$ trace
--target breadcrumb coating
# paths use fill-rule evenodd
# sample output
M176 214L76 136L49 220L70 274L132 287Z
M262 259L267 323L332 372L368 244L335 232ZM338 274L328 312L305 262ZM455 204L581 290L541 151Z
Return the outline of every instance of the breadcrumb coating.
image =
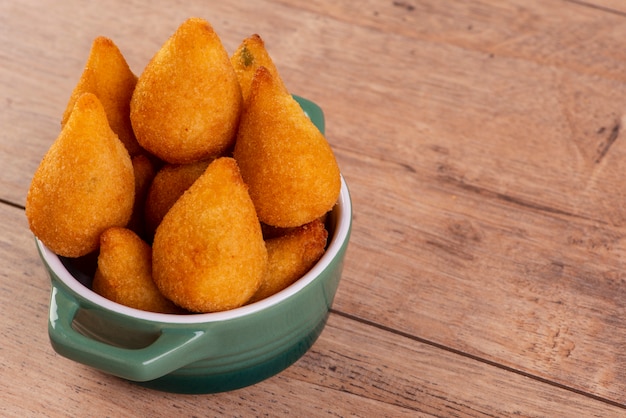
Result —
M109 126L104 109L98 98L93 93L84 93L78 100L65 126L42 160L32 179L26 202L26 214L31 231L49 248L57 254L68 257L78 257L98 249L101 232L113 226L126 226L130 219L134 205L135 183L132 163L127 150Z
M140 154L142 150L134 135L130 120L130 102L138 77L132 72L120 50L111 39L99 35L93 42L90 53L82 74L70 97L62 118L62 126L67 122L76 102L81 95L88 92L96 95L104 107L111 128L118 136L127 149L131 157Z
M196 163L177 165L167 164L158 171L149 188L144 208L146 232L148 237L153 237L156 229L165 215L173 205L207 168L209 161L201 161Z
M241 306L247 302L260 286L267 266L267 254L259 222L245 185L242 180L236 162L231 158L223 157L213 161L206 170L172 207L157 229L153 244L153 275L155 282L162 293L176 304L193 312L210 312L227 310Z
M325 138L302 110L298 103L284 89L281 83L265 67L259 67L253 79L249 101L243 112L233 155L239 165L244 180L248 186L260 220L269 225L280 227L300 226L313 221L331 210L337 201L341 185L339 168L332 150Z
M268 70L283 87L286 93L287 90L269 53L265 47L265 43L259 34L254 34L244 39L235 52L231 57L231 62L236 73L240 85L245 106L249 98L252 82L257 69L262 66Z
M154 283L152 277L152 252L151 247L132 231L126 228L114 227L106 230L101 236L100 252L98 258L98 265L93 282L92 287L95 292L108 299L126 306L151 312L168 313L182 313L183 311L162 295Z
M318 219L310 223L290 230L284 235L266 240L266 246L268 253L268 266L261 286L248 303L252 303L270 296L284 289L295 282L311 269L324 253L327 241L328 233L322 221Z
M141 146L164 161L177 164L195 162L220 155L233 144L242 106L241 90L229 57L218 36L207 21L197 18L191 18L184 22L155 55L148 64L139 78L131 100L130 117L135 134Z

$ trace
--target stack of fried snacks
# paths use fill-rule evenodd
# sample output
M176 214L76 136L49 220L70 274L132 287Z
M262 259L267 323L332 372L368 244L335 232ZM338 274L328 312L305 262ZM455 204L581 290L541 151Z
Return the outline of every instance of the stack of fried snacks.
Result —
M133 74L117 46L104 36L95 39L83 73L72 93L62 119L61 132L44 157L34 175L26 200L26 215L32 232L51 250L61 256L73 258L97 254L98 264L91 289L110 300L133 308L162 313L198 313L224 311L262 300L284 289L308 272L324 253L328 236L323 219L337 202L340 186L339 168L329 144L289 93L259 34L248 37L230 57L210 24L201 18L190 18L183 23L156 53L138 77Z

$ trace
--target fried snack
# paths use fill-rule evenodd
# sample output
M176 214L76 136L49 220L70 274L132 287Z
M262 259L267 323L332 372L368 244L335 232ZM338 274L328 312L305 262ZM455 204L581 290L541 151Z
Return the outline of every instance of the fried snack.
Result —
M167 313L179 313L183 310L179 308L161 294L152 279L152 251L149 245L129 229L117 227L106 229L101 236L100 252L98 258L98 266L93 280L92 289L101 296L118 303L134 308L152 312Z
M156 169L152 161L145 155L141 154L132 158L132 162L135 180L135 197L132 216L127 226L130 229L143 239L147 238L146 227L144 219L144 211L146 199L149 189L156 174Z
M260 227L254 208L235 162L232 158L223 157L213 161L206 170L172 207L157 229L153 244L153 278L160 291L169 299L178 305L193 312L206 312L221 311L239 307L248 301L260 286L267 264L267 254Z
M216 33L207 21L197 18L191 18L184 22L155 55L140 76L131 100L130 117L138 141L145 149L165 161L176 164L194 162L219 155L232 146L236 133L242 105L241 89L228 55Z
M196 163L181 165L166 165L159 170L151 184L148 192L144 208L145 218L146 232L150 237L154 235L156 229L165 215L182 194L199 178L209 165L209 161L201 161Z
M338 199L340 188L340 172L333 153L325 138L305 114L292 96L283 89L282 83L263 67L258 67L253 80L249 101L243 112L233 156L238 162L243 179L249 187L249 192L261 221L269 225L280 227L292 227L307 224L332 209Z
M254 34L243 40L239 47L231 57L231 62L236 73L241 88L244 104L247 103L253 78L257 68L261 66L265 67L285 89L287 91L280 77L277 69L266 48L263 40L258 34Z
M267 240L283 236L301 227L294 227L282 228L269 225L262 223L261 222L261 226L264 239L267 243ZM314 222L319 222L323 224L326 222L327 214L325 214Z
M133 132L130 120L130 101L138 78L130 69L123 55L111 39L100 36L93 41L90 53L82 74L70 97L62 119L62 127L67 122L77 100L84 93L90 92L96 95L104 107L111 128L118 136L127 149L130 155L134 156L142 152Z
M132 163L127 150L109 126L103 106L94 94L86 93L79 97L69 119L39 165L32 180L26 201L26 214L31 231L51 250L61 256L78 257L98 249L100 233L112 226L126 226L131 216L133 208L135 184Z
M313 267L325 252L328 233L321 220L318 219L310 223L291 230L282 236L266 240L266 246L268 254L268 266L261 286L248 303L259 301L284 289L300 278Z

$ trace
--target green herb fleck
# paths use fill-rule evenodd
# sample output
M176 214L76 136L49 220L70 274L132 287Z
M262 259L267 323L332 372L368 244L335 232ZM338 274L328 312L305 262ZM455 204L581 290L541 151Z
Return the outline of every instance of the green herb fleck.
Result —
M241 52L241 60L244 66L247 67L251 65L254 61L254 57L250 51L244 46Z

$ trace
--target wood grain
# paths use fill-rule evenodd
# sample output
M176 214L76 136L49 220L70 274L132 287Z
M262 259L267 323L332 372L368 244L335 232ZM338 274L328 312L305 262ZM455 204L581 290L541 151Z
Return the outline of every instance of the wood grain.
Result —
M538 367L557 380L622 402L623 360L619 347L625 339L618 319L623 313L620 302L624 295L621 287L624 189L620 167L624 145L618 140L625 97L622 83L578 71L575 60L558 67L548 62L490 53L417 36L408 55L404 38L379 32L379 42L372 37L367 46L375 55L391 57L379 61L381 67L393 62L393 69L358 65L358 53L337 55L353 73L346 91L361 89L360 102L338 104L330 114L366 114L374 110L381 118L360 118L362 133L338 132L338 156L347 160L347 176L354 191L357 216L352 258L368 261L348 265L347 280L338 299L338 308L433 341L527 371ZM381 92L371 77L364 82L364 74L397 74L397 82ZM577 19L602 22L598 10L574 10ZM594 361L603 349L617 360L605 368ZM349 51L358 51L357 42L367 36L359 31L344 47ZM490 26L516 24L495 14L490 15ZM376 106L384 101L383 93L393 98L394 106ZM348 8L335 12L344 20L348 20ZM548 33L543 43L557 42ZM414 123L405 123L410 115L416 115ZM370 256L376 252L384 262Z
M585 6L597 8L608 13L612 13L620 15L626 15L626 4L619 0L568 0L572 2Z
M6 319L0 327L0 370L4 382L17 382L0 395L0 415L78 416L86 409L99 416L133 416L140 410L155 416L170 416L173 412L239 415L285 415L394 416L619 416L626 403L626 307L626 205L624 128L626 124L626 16L619 1L527 0L452 2L432 0L346 2L342 1L174 2L57 2L28 0L0 2L0 212L4 218L0 247L0 305ZM58 132L61 113L83 68L92 40L100 34L114 39L137 74L182 20L195 14L212 22L230 52L249 34L261 33L289 89L318 103L326 113L327 135L352 193L355 224L343 276L329 325L311 351L287 371L258 385L230 393L207 396L184 396L156 393L101 374L55 355L45 333L49 289L21 210L33 171Z

